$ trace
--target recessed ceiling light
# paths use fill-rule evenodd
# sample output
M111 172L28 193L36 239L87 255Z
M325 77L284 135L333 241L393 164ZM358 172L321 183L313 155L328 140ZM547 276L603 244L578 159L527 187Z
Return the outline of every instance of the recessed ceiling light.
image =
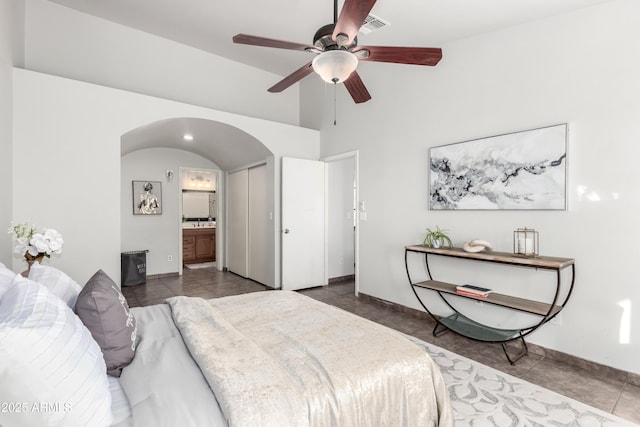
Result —
M183 137L184 140L187 141L193 141L194 138L192 134L184 134Z

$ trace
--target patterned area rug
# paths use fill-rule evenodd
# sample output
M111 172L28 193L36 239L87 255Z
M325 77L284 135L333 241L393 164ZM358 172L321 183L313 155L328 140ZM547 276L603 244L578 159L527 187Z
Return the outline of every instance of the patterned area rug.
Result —
M413 341L425 348L427 352L440 367L447 385L453 403L456 426L494 426L499 427L514 426L578 426L582 427L601 426L611 427L616 426L638 426L614 415L543 388L418 339L409 337Z

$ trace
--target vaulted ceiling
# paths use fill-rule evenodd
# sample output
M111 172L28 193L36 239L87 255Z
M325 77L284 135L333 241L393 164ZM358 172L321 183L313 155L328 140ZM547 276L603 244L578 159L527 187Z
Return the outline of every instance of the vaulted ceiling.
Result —
M187 45L242 63L285 76L311 60L312 56L307 52L234 44L231 39L235 34L242 33L311 45L316 30L333 21L334 2L330 0L230 0L48 0L70 8ZM359 45L441 47L449 42L612 0L378 0L370 13L390 24L368 34L359 34ZM127 146L144 148L158 140L158 130L175 133L182 132L187 123L181 120L149 127L146 131L153 132L155 139L148 136L143 128L127 136ZM204 155L223 167L242 163L244 159L230 159L228 165L219 158L210 158L217 153L208 153ZM206 125L209 131L221 131L218 125ZM344 0L338 0L338 11L342 8ZM256 148L253 141L245 141L247 145ZM176 129L167 129L172 123ZM442 54L446 59L446 48Z
M333 0L227 0L49 0L93 15L272 72L286 75L310 60L309 53L232 44L233 34L244 33L312 45L314 32L323 25L333 22ZM369 34L359 36L360 44L377 45L439 47L448 42L600 3L608 0L378 0L370 12L390 24ZM338 0L338 11L342 8L343 0Z
M132 130L121 137L121 155L125 155L134 151L150 148L173 148L191 152L208 159L215 163L223 170L232 171L248 164L257 163L268 157L271 153L263 144L254 137L235 127L224 123L209 120L193 118L175 118L158 121ZM187 133L194 138L188 141L183 138Z

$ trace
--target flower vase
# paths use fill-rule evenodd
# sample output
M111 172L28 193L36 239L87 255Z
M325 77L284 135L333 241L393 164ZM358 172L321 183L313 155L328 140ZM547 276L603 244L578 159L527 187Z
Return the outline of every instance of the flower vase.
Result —
M32 256L28 254L26 256L25 254L25 259L28 265L27 270L24 271L20 274L24 277L28 277L31 268L34 263L37 262L41 263L44 257L44 255L39 255L35 257Z

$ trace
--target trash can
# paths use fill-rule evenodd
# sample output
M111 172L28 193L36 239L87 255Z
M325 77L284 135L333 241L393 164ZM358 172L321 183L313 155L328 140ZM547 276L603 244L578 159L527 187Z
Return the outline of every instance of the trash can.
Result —
M146 283L146 254L149 250L141 250L137 251L121 252L121 286L133 286Z

